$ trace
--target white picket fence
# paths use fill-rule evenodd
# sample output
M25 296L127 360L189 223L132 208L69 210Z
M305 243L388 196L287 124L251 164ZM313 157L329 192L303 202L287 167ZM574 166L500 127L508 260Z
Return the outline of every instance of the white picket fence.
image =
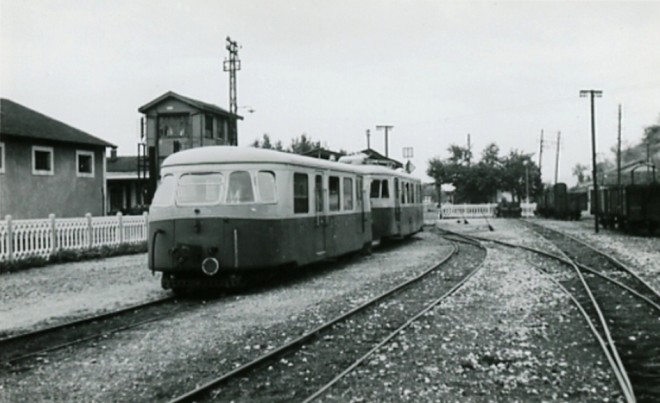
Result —
M89 214L82 218L57 218L52 214L46 219L36 219L14 220L8 215L0 223L0 261L18 260L27 257L34 256L47 257L60 250L82 249L103 246L108 246L146 241L147 235L147 212L139 216L124 216L120 212L116 216L98 217L93 217Z
M488 204L443 204L441 207L438 218L481 218L486 217L488 218L495 217L495 209L498 205L494 203L490 203ZM520 203L522 217L533 217L536 207L536 203Z

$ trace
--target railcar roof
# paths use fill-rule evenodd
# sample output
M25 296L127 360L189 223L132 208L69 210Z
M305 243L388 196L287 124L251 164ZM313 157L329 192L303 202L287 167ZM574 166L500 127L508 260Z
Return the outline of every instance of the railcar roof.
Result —
M414 176L387 168L373 165L355 165L331 161L289 153L272 150L250 147L222 146L206 146L178 152L167 157L162 164L163 168L168 167L187 165L214 164L259 163L266 163L285 164L303 166L319 169L332 169L353 172L366 175L371 174L394 175L410 179L417 180Z

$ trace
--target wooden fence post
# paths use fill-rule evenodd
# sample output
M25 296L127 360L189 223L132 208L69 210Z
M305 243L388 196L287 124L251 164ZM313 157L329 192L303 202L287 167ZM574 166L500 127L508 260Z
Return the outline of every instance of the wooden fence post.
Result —
M13 260L13 241L12 220L12 216L10 215L6 215L5 219L7 222L7 242L8 260L11 261Z
M124 239L123 222L123 216L121 212L117 212L118 228L118 241L120 245L124 243Z
M92 248L93 244L93 234L92 217L91 213L86 213L85 218L86 216L87 221L88 233L88 241L87 243L89 248Z
M146 210L143 214L144 221L143 232L144 237L148 242L148 213Z
M58 239L56 231L56 223L55 214L49 214L49 215L51 234L51 254L53 254L57 251L58 247L57 242Z

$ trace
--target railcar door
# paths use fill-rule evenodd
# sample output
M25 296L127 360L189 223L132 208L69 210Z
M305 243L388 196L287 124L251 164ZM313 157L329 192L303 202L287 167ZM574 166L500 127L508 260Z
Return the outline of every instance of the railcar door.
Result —
M394 198L394 211L395 235L401 235L401 202L403 195L401 187L401 183L398 178L394 178L395 197Z
M314 174L314 191L315 221L316 219L315 228L316 256L322 256L326 254L326 248L328 222L327 211L325 200L324 181L324 175L321 171Z

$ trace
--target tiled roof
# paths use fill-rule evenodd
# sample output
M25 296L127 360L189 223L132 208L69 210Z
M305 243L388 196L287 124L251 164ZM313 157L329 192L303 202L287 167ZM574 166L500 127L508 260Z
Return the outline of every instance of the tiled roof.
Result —
M172 91L168 91L168 92L139 108L138 111L144 113L153 107L166 99L171 97L177 99L198 109L219 115L233 117L237 119L244 119L239 115L235 115L215 105L204 102L191 98L180 95Z
M4 135L8 135L25 138L38 139L42 139L61 142L65 142L107 147L115 147L114 145L101 139L40 113L12 101L8 99L0 98L0 133Z

